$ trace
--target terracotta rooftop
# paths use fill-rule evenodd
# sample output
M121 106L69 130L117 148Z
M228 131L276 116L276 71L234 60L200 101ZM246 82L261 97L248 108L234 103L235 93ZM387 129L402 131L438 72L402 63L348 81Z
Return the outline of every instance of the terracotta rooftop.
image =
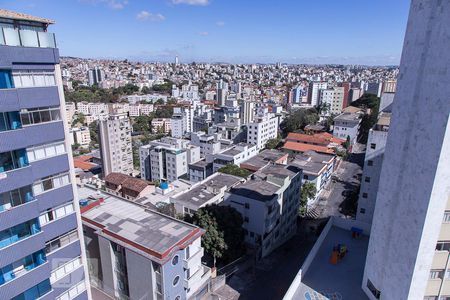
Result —
M128 176L124 174L112 172L105 177L105 181L106 183L110 183L118 186L119 185L120 185L129 178L128 177Z
M3 18L17 20L22 20L29 21L38 22L46 24L52 24L56 23L52 20L33 16L26 14L3 9L0 9L0 18Z
M84 170L84 171L88 171L93 168L97 166L96 164L85 161L81 161L81 160L74 159L74 167L77 168Z
M289 141L288 141L284 144L283 149L301 152L311 151L312 150L320 153L333 154L334 154L334 150L325 146L314 145L308 144L300 143Z
M135 191L139 193L143 190L148 186L150 185L150 182L148 182L144 180L132 177L128 177L122 184L122 188L124 188L130 190Z

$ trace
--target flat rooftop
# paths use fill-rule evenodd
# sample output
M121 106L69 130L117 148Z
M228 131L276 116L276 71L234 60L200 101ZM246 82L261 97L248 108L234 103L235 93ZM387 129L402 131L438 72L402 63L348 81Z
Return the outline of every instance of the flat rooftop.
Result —
M359 122L360 116L358 113L355 113L345 112L341 114L334 118L334 120L347 121Z
M169 203L169 198L183 191L188 189L191 185L191 183L181 180L176 180L168 184L170 189L163 194L161 193L157 189L153 192L141 198L133 200L136 203L150 207L152 207L160 202Z
M302 281L296 290L293 299L314 299L313 297L307 298L307 293L312 296L314 292L319 293L331 300L336 299L340 299L344 300L348 299L369 300L361 288L364 269L369 240L368 236L363 235L358 239L353 239L350 231L332 225L330 229L307 271L302 276ZM338 244L346 244L348 252L343 259L334 265L329 262L333 247Z
M220 173L216 173L205 180L198 184L197 184L187 191L181 194L174 197L172 202L182 202L191 204L198 207L202 206L216 196L223 188L228 189L230 188L242 180L242 178L226 174Z
M170 253L179 246L202 235L202 230L198 227L178 220L148 209L145 207L134 203L97 190L86 186L80 187L79 185L78 192L81 200L91 197L96 199L103 198L103 202L95 201L82 208L82 219L86 226L94 227L100 230L104 235L120 241L132 248L142 251L159 259L163 259Z

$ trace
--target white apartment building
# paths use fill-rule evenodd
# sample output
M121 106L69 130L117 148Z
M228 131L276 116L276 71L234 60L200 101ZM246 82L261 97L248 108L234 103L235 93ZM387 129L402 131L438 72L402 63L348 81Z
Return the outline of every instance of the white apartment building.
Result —
M71 127L73 118L76 112L76 107L75 103L71 102L67 102L66 105L66 119L69 126L70 127Z
M295 234L297 226L297 218L299 203L299 197L302 181L302 170L294 166L278 165L270 165L257 172L247 181L231 188L225 197L224 203L233 207L241 214L244 220L245 240L251 247L256 248L258 257L265 257Z
M187 214L192 215L199 209L208 205L217 204L221 203L224 199L225 193L232 187L245 180L236 176L217 172L205 179L189 187L188 189L170 197L170 202L174 204L177 213L182 215Z
M181 107L174 107L171 122L172 137L178 138L182 138L187 133L192 132L193 122L194 110L192 106L183 106Z
M449 263L450 259L450 126L450 103L449 99L450 87L450 54L448 50L450 46L450 2L446 1L412 0L401 61L393 112L383 160L362 286L369 299L389 300L394 299L423 300L448 299L450 295Z
M390 123L391 113L381 112L377 123L369 132L367 144L362 178L357 211L356 219L364 222L370 224L372 223L379 184L382 164L387 140Z
M319 104L320 98L320 91L326 89L327 89L328 85L327 82L312 82L309 84L308 95L308 103L312 106L316 106Z
M247 143L256 145L258 150L264 149L266 144L269 139L273 139L277 138L278 132L278 125L279 127L278 119L275 115L271 114L265 114L267 115L255 117L255 120L247 125L248 130L247 133Z
M99 133L100 149L103 171L103 176L107 176L109 173L114 172L121 173L129 175L133 173L133 164L131 136L131 127L129 118L124 114L116 114L114 115L110 115L107 119L99 121Z
M207 134L202 131L198 131L200 132L195 132L191 133L191 144L200 147L200 151L201 155L205 157L207 155L213 155L218 153L222 151L220 142L221 134L216 133L214 134Z
M84 102L80 102L78 103L77 104L77 112L86 115L91 115L95 117L103 114L107 114L108 112L108 105L103 103L94 103Z
M240 114L241 124L245 125L253 121L255 116L255 103L254 101L242 100L240 102Z
M166 134L170 132L171 130L171 119L169 118L156 118L151 121L152 128L152 132L155 133L162 132Z
M359 133L359 129L361 121L361 115L358 113L345 112L334 118L333 136L345 140L348 136L352 144L356 142Z
M149 181L164 180L172 182L183 176L187 176L188 164L195 162L200 160L200 148L189 144L187 140L176 139L166 137L160 140L151 142L147 145L141 146L139 150L140 160L141 177Z
M89 201L87 206L82 211L83 227L90 274L92 284L112 298L117 299L168 299L172 300L191 299L198 299L209 292L209 283L212 271L201 263L204 251L201 245L201 237L204 233L203 229L157 212L150 210L146 207L114 196L103 192L85 187L79 187L78 192L83 199L98 199Z
M255 145L243 143L239 143L231 147L224 151L210 156L206 156L206 161L209 162L212 160L213 164L213 172L217 172L220 168L230 164L234 164L239 166L241 163L258 154L259 151Z
M89 148L91 141L90 131L88 127L82 127L80 128L72 128L70 129L71 137L71 145L73 145L78 144L80 147L85 148Z
M322 113L323 115L328 116L334 114L339 114L342 112L344 101L344 87L335 87L331 89L325 89L320 91L320 103L323 104L327 104L328 106L328 110L324 113Z

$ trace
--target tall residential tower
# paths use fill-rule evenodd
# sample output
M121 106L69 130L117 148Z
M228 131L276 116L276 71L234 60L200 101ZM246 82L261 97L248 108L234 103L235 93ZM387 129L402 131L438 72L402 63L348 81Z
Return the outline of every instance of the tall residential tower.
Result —
M0 9L0 299L88 299L89 293L86 264L77 196L74 191L75 181L65 110L65 105L59 61L59 54L53 33L46 32L48 25L54 23L50 20Z
M412 300L435 299L449 299L450 295L449 261L450 237L450 127L449 119L450 109L450 51L450 2L437 0L412 0L393 109L382 167L362 287L370 299L408 299Z

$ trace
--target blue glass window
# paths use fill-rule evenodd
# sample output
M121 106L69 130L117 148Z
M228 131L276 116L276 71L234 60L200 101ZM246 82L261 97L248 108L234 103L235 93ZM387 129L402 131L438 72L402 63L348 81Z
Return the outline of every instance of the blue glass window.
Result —
M30 186L26 186L21 188L2 193L0 193L0 212L9 209L13 207L18 206L31 201L35 199L34 198L32 192L32 187Z
M26 151L25 149L21 149L17 150L8 152L0 153L0 172L4 172L19 168L25 167L29 164L27 156Z
M17 277L18 277L39 266L46 262L46 257L44 251L40 250L17 261L0 269L0 285L10 281Z
M41 231L40 225L39 224L38 219L34 219L15 226L2 231L0 231L0 249L8 246L16 242L26 238Z
M19 111L15 112L0 112L0 132L2 131L18 129L22 127Z
M12 300L34 300L48 293L51 289L51 285L49 279L46 279L37 285L27 290L21 294L11 299Z
M0 89L3 89L14 88L14 86L10 70L0 70Z

